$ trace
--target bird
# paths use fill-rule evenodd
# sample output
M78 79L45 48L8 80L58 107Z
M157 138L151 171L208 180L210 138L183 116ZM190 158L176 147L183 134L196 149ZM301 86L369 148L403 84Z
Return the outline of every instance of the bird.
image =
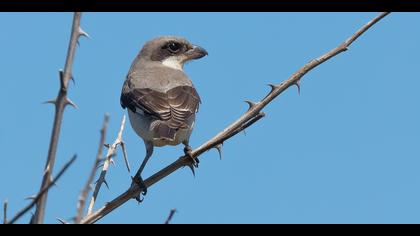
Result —
M194 126L201 99L195 87L183 69L185 63L207 56L208 52L200 46L191 44L186 38L175 36L161 36L146 42L133 61L122 87L120 102L122 108L127 109L131 127L144 142L146 154L136 174L132 179L132 187L138 185L142 190L135 198L138 202L142 202L141 195L146 195L147 189L141 176L143 170L153 153L154 147L183 145L185 154L193 159L194 166L198 164L198 159L194 158L190 154L192 150L189 144L189 140Z

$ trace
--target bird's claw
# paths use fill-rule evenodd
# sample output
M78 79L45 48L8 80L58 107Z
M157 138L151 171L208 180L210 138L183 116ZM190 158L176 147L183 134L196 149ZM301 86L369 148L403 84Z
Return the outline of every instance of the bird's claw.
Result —
M189 167L192 172L194 177L195 177L195 169L193 168L198 168L199 160L198 158L194 158L192 154L192 149L189 145L185 145L184 149L184 153L187 158L189 158L190 161L189 162L187 165Z
M185 156L186 156L191 159L192 165L192 166L194 166L189 168L192 168L194 174L194 171L193 167L194 167L197 168L198 168L199 160L198 158L194 158L192 154L192 148L190 146L186 145L184 148L184 152Z
M136 187L136 186L141 189L140 190L139 194L134 198L138 201L136 202L140 203L143 202L144 198L144 197L142 199L142 195L145 196L147 193L147 187L144 182L141 176L137 177L136 175L136 177L132 177L132 181L131 188Z

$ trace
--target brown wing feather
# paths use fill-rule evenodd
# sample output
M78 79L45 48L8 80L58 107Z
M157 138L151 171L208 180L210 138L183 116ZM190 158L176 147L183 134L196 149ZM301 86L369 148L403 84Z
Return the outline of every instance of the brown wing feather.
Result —
M160 130L166 130L163 132L169 134L163 136L173 136L175 130L189 128L187 122L190 117L197 112L201 101L199 96L194 87L188 86L179 86L171 89L164 93L145 88L132 88L127 80L124 85L121 97L121 106L124 108L128 108L134 112L139 109L150 115L164 122L156 128Z

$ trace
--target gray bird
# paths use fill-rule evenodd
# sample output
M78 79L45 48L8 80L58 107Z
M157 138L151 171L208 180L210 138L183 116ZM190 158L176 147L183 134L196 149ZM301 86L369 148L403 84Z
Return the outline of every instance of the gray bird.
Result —
M189 144L189 139L194 126L195 116L198 110L201 100L191 81L183 71L183 67L185 63L191 60L198 59L208 55L207 51L201 47L193 45L183 38L170 36L166 36L153 39L145 44L134 60L129 71L123 86L120 101L123 108L127 108L130 122L133 129L144 141L146 149L146 155L141 165L133 179L132 185L136 184L144 189L136 199L141 202L140 195L145 195L147 191L142 179L141 174L147 162L152 155L154 147L161 147L167 145L173 145L184 144L184 151L188 156L191 151ZM197 163L199 160L193 160Z

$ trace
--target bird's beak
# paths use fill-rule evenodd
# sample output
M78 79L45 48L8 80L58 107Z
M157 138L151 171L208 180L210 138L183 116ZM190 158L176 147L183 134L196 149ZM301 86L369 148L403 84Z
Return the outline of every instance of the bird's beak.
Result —
M193 47L185 53L188 59L188 60L199 59L209 54L208 53L204 48L203 48L199 46L195 45L193 45Z

